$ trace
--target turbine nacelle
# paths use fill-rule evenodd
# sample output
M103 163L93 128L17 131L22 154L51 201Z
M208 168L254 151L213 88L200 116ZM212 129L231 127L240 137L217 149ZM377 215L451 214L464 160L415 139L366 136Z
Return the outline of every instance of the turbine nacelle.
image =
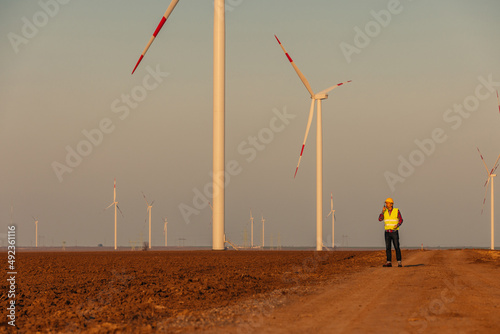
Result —
M312 98L312 99L317 100L323 100L328 98L328 94L322 93L317 93L319 94L315 94Z

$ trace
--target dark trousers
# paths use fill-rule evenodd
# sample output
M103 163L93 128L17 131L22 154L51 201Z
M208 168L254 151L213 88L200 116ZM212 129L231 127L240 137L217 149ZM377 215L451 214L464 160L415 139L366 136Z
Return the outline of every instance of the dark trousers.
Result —
M394 249L395 247L397 261L401 261L401 253L399 241L399 235L398 231L394 231L396 232L385 232L386 253L388 263L389 262L391 262L392 257L391 244L391 240L394 245Z

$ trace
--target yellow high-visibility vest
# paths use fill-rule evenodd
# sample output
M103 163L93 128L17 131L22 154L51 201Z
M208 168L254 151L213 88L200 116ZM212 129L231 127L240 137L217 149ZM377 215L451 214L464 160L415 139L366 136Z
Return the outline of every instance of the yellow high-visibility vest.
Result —
M389 209L384 212L384 216L385 230L399 230L399 227L395 228L399 222L398 215L399 209L394 207L390 215L389 213Z

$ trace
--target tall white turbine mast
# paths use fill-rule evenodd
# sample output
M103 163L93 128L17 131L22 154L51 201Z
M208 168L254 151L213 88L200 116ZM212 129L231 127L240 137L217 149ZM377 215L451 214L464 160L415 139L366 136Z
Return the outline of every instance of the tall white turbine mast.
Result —
M39 220L34 217L31 217L34 219L35 223L35 245L37 249L38 246L38 224Z
M250 214L251 230L251 248L255 247L254 246L253 239L253 229L254 217L253 217L251 209L250 210Z
M213 67L213 202L214 206L213 213L213 222L212 229L213 233L212 250L225 250L225 235L224 231L225 217L225 120L225 0L214 0L214 26L213 49L214 58ZM133 74L149 48L151 44L176 6L179 0L172 0L170 4L140 57L132 73Z
M116 200L116 177L114 180L114 201L107 207L104 209L106 210L112 206L114 205L115 206L114 215L114 249L117 250L117 210L119 210L123 218L123 214L121 210L118 206L118 202Z
M486 169L487 175L488 173L488 178L484 186L486 187L481 214L482 214L487 194L487 186L490 180L491 180L491 247L490 245L491 250L494 250L494 178L496 175L494 173L498 167L498 162L500 158L500 154L498 157L490 172L488 168L481 153L477 147L477 149L480 155L482 161Z
M165 247L167 247L167 227L168 221L167 223L167 219L165 216L164 221L164 229L165 243Z
M313 91L308 81L295 64L290 56L285 49L276 35L275 36L276 40L277 40L286 56L311 96L311 104L306 131L298 162L294 177L296 176L300 163L311 124L314 112L314 105L317 100L317 130L316 143L317 147L316 156L316 168L317 180L316 184L317 188L316 193L317 204L316 209L316 226L317 230L316 247L317 252L322 250L322 222L323 218L322 207L322 108L321 101L328 98L328 92L351 81L342 82L324 90L316 94Z
M142 191L143 196L147 206L147 214L149 214L149 249L151 249L151 209L153 205L154 201L154 200L149 204L146 197L144 193Z
M335 210L333 210L333 195L331 192L331 209L327 217L331 215L332 215L332 250L335 246L334 245L334 230L335 214Z

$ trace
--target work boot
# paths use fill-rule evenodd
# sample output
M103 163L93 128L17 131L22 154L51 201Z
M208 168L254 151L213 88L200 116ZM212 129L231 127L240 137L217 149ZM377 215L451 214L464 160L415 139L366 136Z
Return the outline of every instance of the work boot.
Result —
M402 261L398 261L398 267L404 267L402 265Z
M387 263L382 266L384 267L392 267L392 263L391 262L387 262Z

